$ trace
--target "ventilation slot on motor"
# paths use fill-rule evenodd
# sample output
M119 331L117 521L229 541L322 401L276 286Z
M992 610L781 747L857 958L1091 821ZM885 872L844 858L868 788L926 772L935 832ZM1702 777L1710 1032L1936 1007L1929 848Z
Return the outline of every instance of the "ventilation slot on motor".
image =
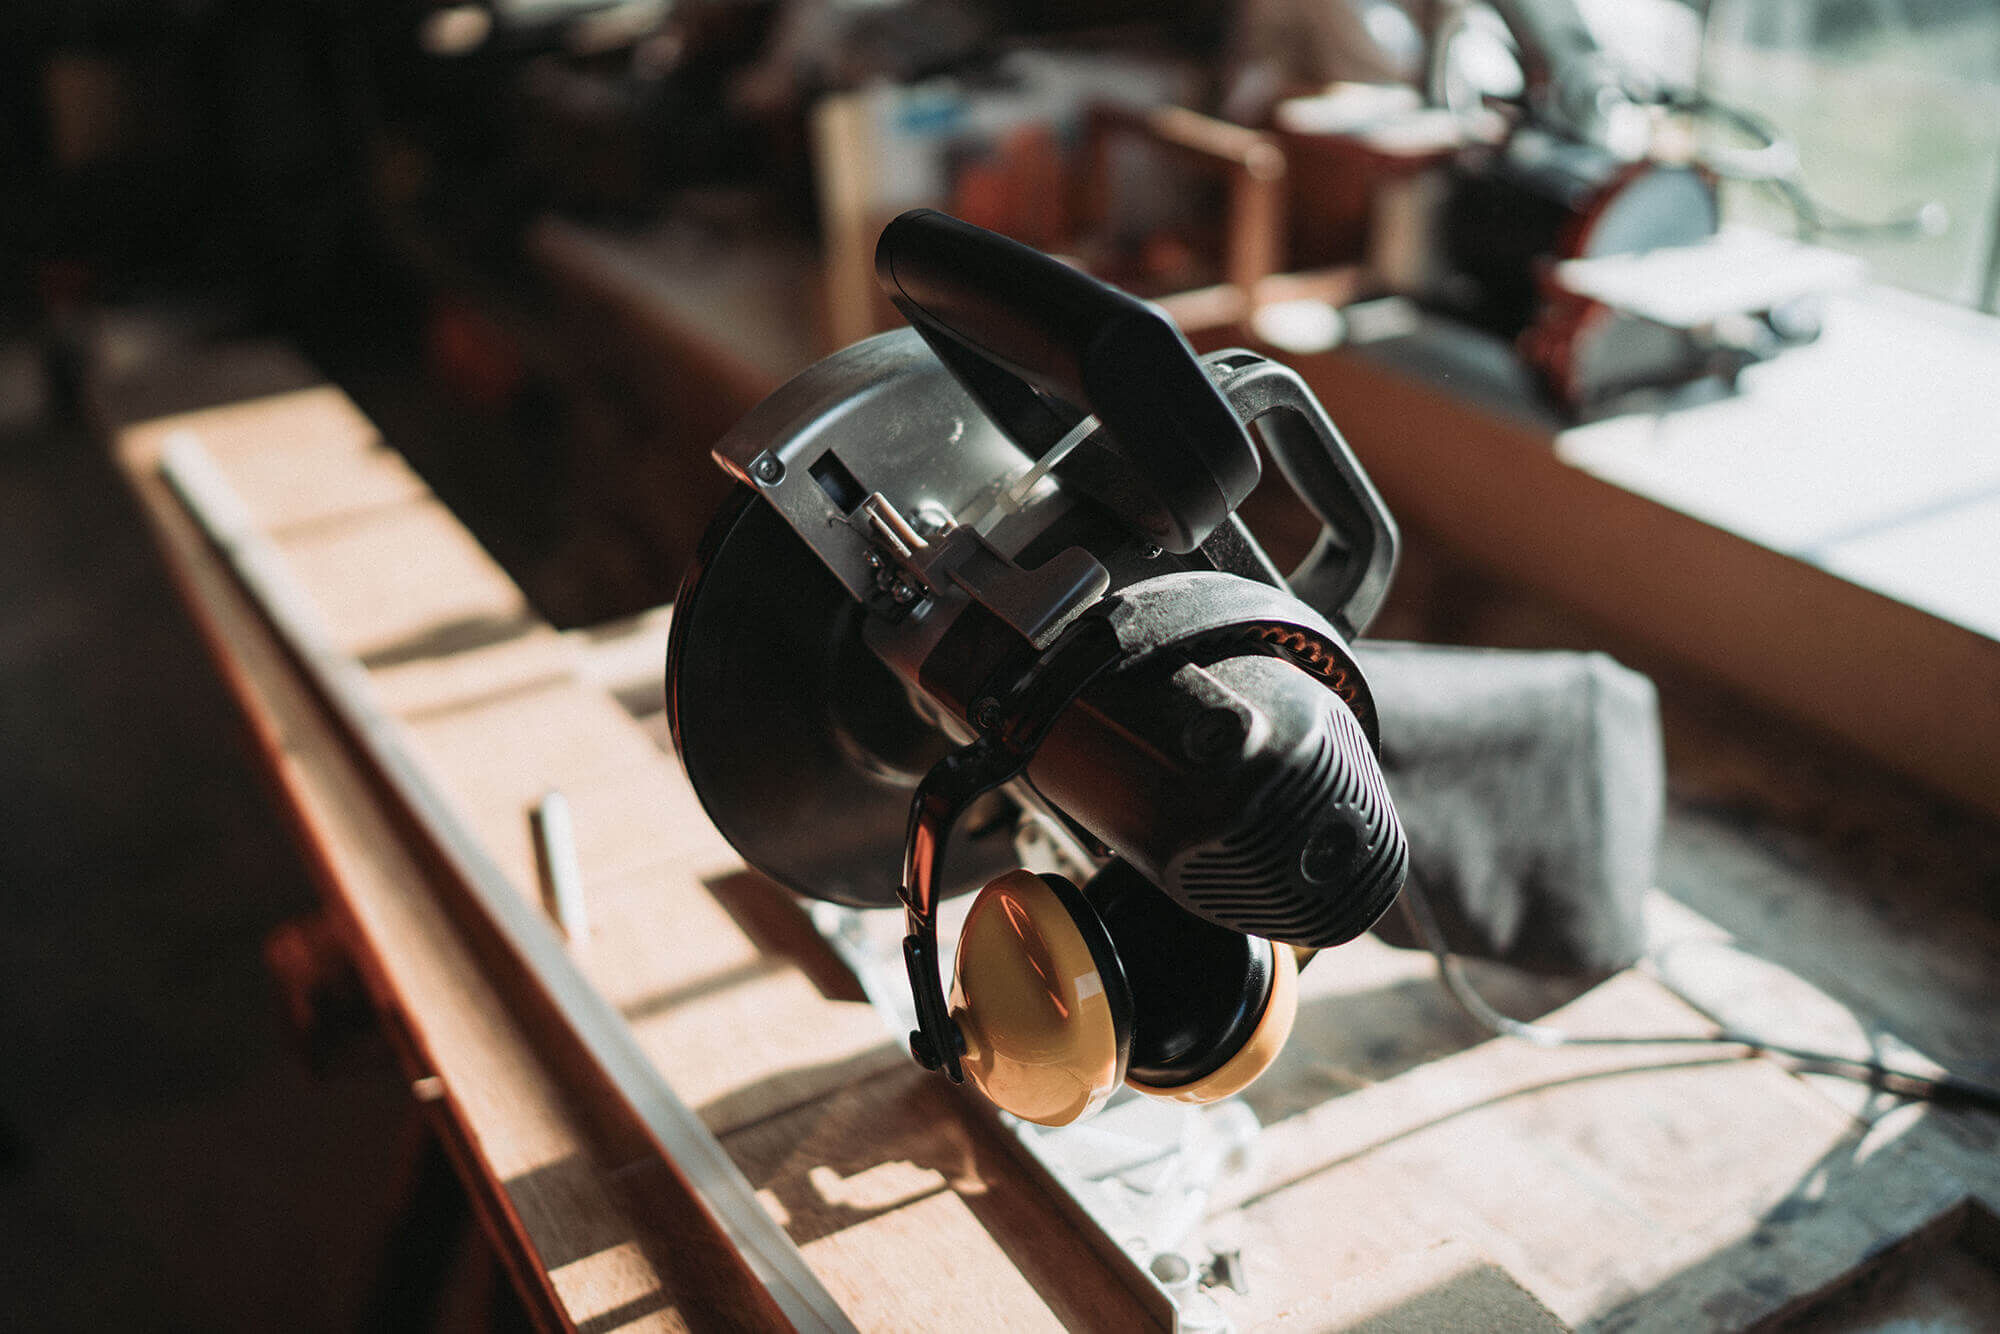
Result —
M1169 890L1195 912L1234 929L1291 943L1324 947L1342 943L1365 931L1392 902L1407 869L1407 843L1366 738L1349 710L1336 706L1316 735L1312 757L1260 801L1253 823L1185 856L1169 873Z

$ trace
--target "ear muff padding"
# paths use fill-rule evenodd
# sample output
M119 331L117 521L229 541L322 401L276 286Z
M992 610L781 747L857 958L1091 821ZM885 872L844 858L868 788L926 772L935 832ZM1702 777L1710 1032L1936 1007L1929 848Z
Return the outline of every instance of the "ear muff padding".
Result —
M1235 1095L1261 1076L1277 1059L1288 1040L1296 1019L1298 1000L1298 958L1292 947L1274 942L1259 941L1272 951L1273 979L1270 996L1261 1017L1245 1041L1213 1071L1187 1083L1170 1086L1154 1086L1128 1076L1127 1086L1154 1096L1190 1103L1208 1103Z
M966 1041L962 1062L969 1081L1001 1108L1042 1125L1066 1125L1095 1111L1125 1079L1132 1035L1132 999L1118 955L1086 897L1065 879L1017 870L991 880L974 901L961 932L950 998L952 1015Z
M1115 948L1131 993L1134 1019L1128 1081L1151 1092L1199 1084L1230 1062L1260 1030L1270 1006L1281 961L1270 942L1221 927L1188 913L1127 863L1114 860L1089 882L1087 894Z

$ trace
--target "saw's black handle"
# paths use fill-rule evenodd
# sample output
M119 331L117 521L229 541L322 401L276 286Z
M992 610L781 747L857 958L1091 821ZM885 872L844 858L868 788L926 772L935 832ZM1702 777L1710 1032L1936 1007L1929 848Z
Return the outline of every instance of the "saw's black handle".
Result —
M1019 243L926 208L902 214L885 228L875 253L878 280L893 302L1001 429L1035 456L1044 453L1089 413L1106 429L1097 443L1128 465L1131 475L1101 500L1137 531L1169 552L1190 553L1247 497L1259 478L1258 452L1181 333L1161 310Z

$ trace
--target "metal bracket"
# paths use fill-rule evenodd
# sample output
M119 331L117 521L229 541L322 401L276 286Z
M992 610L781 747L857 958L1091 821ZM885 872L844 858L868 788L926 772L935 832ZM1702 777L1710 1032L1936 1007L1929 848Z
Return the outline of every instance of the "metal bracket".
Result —
M878 585L898 605L912 606L953 583L1040 649L1047 649L1074 618L1109 589L1110 575L1102 564L1081 547L1071 547L1032 570L1022 569L997 551L972 525L959 523L939 507L913 521L901 514L887 496L878 491L869 495L850 522L872 541Z

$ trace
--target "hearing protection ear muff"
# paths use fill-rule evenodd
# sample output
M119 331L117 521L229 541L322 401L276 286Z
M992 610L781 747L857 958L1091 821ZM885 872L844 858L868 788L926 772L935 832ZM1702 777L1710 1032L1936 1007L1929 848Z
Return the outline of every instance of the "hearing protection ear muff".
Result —
M1121 960L1104 926L1081 892L1066 879L1016 869L990 881L974 901L961 933L950 998L951 1016L964 1040L963 1067L967 1079L998 1107L1043 1125L1066 1125L1095 1111L1127 1076L1135 1009Z
M990 881L974 902L960 936L949 1014L964 1042L962 1060L965 1077L993 1103L1025 1119L1049 1126L1070 1124L1095 1112L1121 1082L1144 1093L1196 1104L1237 1093L1266 1069L1288 1038L1296 1011L1296 962L1292 949L1213 925L1178 908L1125 862L1113 861L1082 890L1060 877L1015 870Z

